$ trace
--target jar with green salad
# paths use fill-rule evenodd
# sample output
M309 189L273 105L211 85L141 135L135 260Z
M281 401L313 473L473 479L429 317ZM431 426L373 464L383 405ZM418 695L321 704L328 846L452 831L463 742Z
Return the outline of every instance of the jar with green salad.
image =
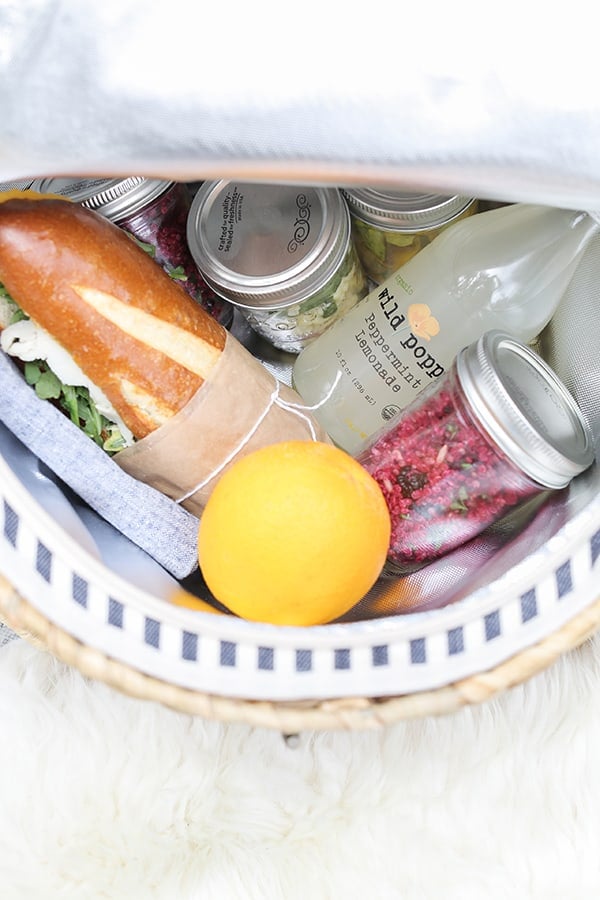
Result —
M277 349L297 354L358 303L368 293L368 282L352 242L349 209L338 189L275 184L249 184L223 180L203 183L195 196L188 219L187 235L189 247L200 271L213 290L238 308L251 327Z
M364 187L355 189L345 188L343 192L351 213L352 235L360 261L368 277L378 285L391 276L413 256L429 243L449 224L477 212L478 204L474 198L392 190L387 188Z

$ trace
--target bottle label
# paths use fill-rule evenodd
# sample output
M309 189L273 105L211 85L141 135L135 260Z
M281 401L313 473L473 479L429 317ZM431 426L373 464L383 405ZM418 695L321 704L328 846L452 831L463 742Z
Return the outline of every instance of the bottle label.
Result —
M544 327L563 294L585 243L598 231L596 222L569 211L515 204L456 223L419 252L335 326L306 348L294 369L294 382L302 396L308 399L334 441L352 452L352 445L380 430L396 412L405 408L451 364L458 351L487 331L497 327L527 342Z
M378 413L379 421L374 423L376 428L406 405L429 383L444 373L445 365L430 346L431 338L439 333L440 325L427 304L418 302L402 306L387 285L378 292L376 304L371 302L354 326L352 351L345 355L339 347L336 351L338 364L349 378L354 390Z

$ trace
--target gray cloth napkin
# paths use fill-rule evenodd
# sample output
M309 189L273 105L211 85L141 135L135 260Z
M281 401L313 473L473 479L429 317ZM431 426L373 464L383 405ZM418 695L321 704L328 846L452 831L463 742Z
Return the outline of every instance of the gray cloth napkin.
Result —
M33 389L26 383L19 370L7 355L0 351L0 419L15 436L67 485L104 519L146 552L176 578L184 578L197 568L197 533L199 520L166 496L128 475L99 447L86 435L72 424L69 419L50 403L39 399Z
M0 622L0 648L4 647L7 644L14 640L18 639L18 635L14 632L7 626L4 623Z

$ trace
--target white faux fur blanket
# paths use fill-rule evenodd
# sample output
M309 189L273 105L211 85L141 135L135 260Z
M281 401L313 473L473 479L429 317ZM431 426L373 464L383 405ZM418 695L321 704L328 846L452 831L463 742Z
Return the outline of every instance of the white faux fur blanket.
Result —
M400 723L380 733L305 733L294 750L276 732L197 719L125 697L67 667L21 640L0 648L0 897L4 900L83 900L157 898L172 900L502 900L585 900L600 897L600 641L598 637L526 684L486 704L447 717Z

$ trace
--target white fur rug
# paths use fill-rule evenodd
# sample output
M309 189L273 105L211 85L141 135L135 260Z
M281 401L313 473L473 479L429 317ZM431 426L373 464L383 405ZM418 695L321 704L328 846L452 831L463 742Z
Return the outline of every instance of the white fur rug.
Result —
M122 900L310 900L584 900L600 897L600 639L595 639L526 684L485 705L442 718L401 723L382 733L305 733L294 750L275 732L201 720L127 698L84 677L20 640L0 648L0 897L4 900Z

